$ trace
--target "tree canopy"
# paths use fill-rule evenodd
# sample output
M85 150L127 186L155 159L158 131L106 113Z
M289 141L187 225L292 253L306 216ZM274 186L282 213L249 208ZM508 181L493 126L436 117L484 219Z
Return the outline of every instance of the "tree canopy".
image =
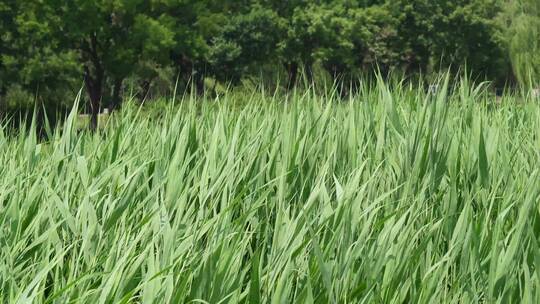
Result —
M95 119L100 107L120 107L123 92L128 80L137 77L147 92L162 69L170 69L185 86L192 85L199 94L205 93L205 79L235 85L245 78L270 70L287 77L285 88L290 89L296 85L302 72L312 82L315 67L336 81L352 80L365 73L398 71L408 74L429 73L442 69L466 69L479 77L500 82L516 76L522 83L538 78L540 71L538 56L540 21L538 3L533 0L322 0L315 1L299 0L286 1L270 0L225 1L209 0L115 0L25 1L7 0L0 3L0 100L5 107L19 103L16 97L42 101L53 107L66 106L66 98L83 85L87 93L87 107Z
M517 0L507 2L506 9L503 15L503 24L505 39L509 51L510 57L515 74L521 83L525 83L529 86L537 85L540 78L540 2L533 0Z

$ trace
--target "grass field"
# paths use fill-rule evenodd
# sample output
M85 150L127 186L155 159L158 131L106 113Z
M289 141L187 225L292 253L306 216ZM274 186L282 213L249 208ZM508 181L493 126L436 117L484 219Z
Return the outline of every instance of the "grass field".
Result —
M97 133L78 130L74 112L62 127L49 132L49 140L39 141L32 131L15 135L0 135L0 293L1 303L540 303L540 104L507 95L498 103L479 86L463 83L446 90L444 83L435 97L405 85L378 85L345 102L328 95L297 92L288 97L257 94L226 94L211 102L195 102L188 97L155 116L141 113L129 106L109 119L104 129Z

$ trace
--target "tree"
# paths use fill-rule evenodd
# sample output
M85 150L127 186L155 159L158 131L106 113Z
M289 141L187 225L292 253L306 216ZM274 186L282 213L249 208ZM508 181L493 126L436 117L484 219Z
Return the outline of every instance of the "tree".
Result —
M6 70L5 63L5 57L11 53L9 40L12 39L12 34L14 27L13 22L13 8L16 2L12 1L6 1L0 2L0 116L5 110L4 100L7 89L7 85L6 85L8 77Z
M312 82L312 65L318 61L335 80L342 83L346 78L350 83L362 69L370 69L379 64L389 67L395 65L398 61L399 54L396 50L401 46L397 37L397 21L389 12L388 7L384 5L384 1L302 1L276 1L274 7L283 19L286 25L286 34L280 44L281 57L288 74L288 87L291 88L296 83L300 66L305 66L308 79Z
M243 12L231 15L227 22L221 29L218 36L212 38L209 44L208 62L213 74L218 80L236 83L253 68L276 61L278 55L277 48L284 31L284 27L278 15L271 9L255 3Z
M41 7L37 1L7 1L0 4L0 25L2 32L0 50L0 95L4 97L4 107L11 109L25 107L33 107L32 99L45 104L45 108L53 112L64 106L68 106L69 96L73 96L77 86L75 76L78 71L74 53L63 48L62 42L53 34L61 28L61 21L48 6ZM5 97L21 96L26 100L15 100Z
M217 1L205 0L185 0L183 1L159 1L159 4L154 6L155 14L159 15L164 24L172 34L172 44L166 53L170 61L184 81L188 83L194 84L195 91L201 94L204 92L204 74L206 59L206 55L208 51L208 40L217 32L219 25L224 19L218 9L221 5Z
M398 21L391 13L388 5L382 4L373 4L369 6L354 9L351 13L351 17L354 21L354 25L352 38L356 59L356 65L363 71L380 71L384 74L395 68L401 69L405 63L406 49L403 49L403 41L398 35Z
M398 35L403 41L403 50L402 54L408 71L416 71L429 72L433 70L450 68L459 69L466 65L468 69L473 70L476 74L493 78L499 77L505 73L504 51L499 39L495 20L501 9L498 0L397 0L389 3L392 13L398 20Z
M303 67L306 75L309 81L313 81L313 76L312 67L315 60L314 55L315 50L319 45L319 34L314 31L313 24L314 16L318 12L319 3L301 0L291 1L281 1L272 1L273 9L276 10L281 19L286 31L278 45L279 56L282 65L284 66L287 73L287 88L290 89L294 87L298 80L299 69Z
M540 2L533 0L514 0L505 2L506 11L502 14L502 26L504 30L504 39L507 43L507 47L513 70L520 83L528 88L532 88L539 85L540 81Z
M173 35L167 26L162 23L164 18L155 18L149 14L152 10L151 2L140 0L99 0L93 1L77 0L67 2L57 1L50 4L56 12L58 16L62 16L64 29L69 30L56 32L58 36L63 37L65 47L78 53L78 60L82 66L84 83L90 100L91 122L90 126L94 130L97 126L97 121L102 99L105 91L112 91L111 105L114 109L120 105L122 84L125 78L136 70L140 61L146 58L158 58L163 51L173 45Z
M91 0L25 0L5 0L0 3L0 103L5 104L6 96L13 96L19 91L42 101L65 100L66 91L74 92L83 82L88 95L92 129L96 127L99 110L102 106L120 107L125 79L134 77L140 80L144 97L158 71L175 69L182 80L200 94L204 93L205 76L210 76L218 81L239 84L241 79L269 66L281 72L286 69L288 89L295 85L303 68L309 81L313 80L312 66L321 67L345 88L352 84L359 74L379 69L384 75L395 68L411 73L428 73L439 68L461 68L464 64L475 73L493 79L504 78L509 57L522 83L538 77L540 70L538 60L539 34L538 2L533 0L514 0L504 7L499 0L247 0ZM509 8L499 24L496 19L503 7ZM504 46L510 50L509 56L504 51Z
M430 47L434 39L435 32L441 28L438 20L444 17L437 7L437 0L397 0L389 3L391 12L398 22L398 36L402 37L401 56L404 63L404 69L409 73L422 72L426 72L430 61L431 55Z
M441 59L442 67L458 69L464 66L478 77L498 80L507 74L506 58L503 43L499 38L496 18L502 10L498 0L462 0L452 2L444 12L447 17L445 21L445 30L438 34L432 50L434 59Z

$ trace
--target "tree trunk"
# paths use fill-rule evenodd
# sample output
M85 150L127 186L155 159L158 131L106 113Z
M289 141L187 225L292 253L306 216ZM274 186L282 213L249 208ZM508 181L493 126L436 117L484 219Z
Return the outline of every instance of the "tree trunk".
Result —
M146 79L141 82L140 87L141 92L140 94L140 98L139 98L141 102L144 102L148 97L150 90L152 82L152 79Z
M6 109L5 104L5 90L4 88L0 88L0 122L2 122L6 115L5 114Z
M200 71L194 71L193 76L191 77L193 77L192 81L195 87L195 92L196 92L198 96L203 96L205 91L205 86L204 79L205 79L204 75L205 74Z
M98 54L98 43L96 34L95 33L89 36L89 39L83 47L83 56L86 60L84 67L84 81L89 96L91 117L90 122L90 129L94 131L98 126L98 119L100 108L102 94L103 90L104 70L101 64Z
M299 66L297 62L290 62L286 64L285 65L287 72L288 77L287 82L287 90L292 90L296 85L298 78L298 70Z
M185 84L186 85L186 89L191 88L192 90L193 86L193 81L194 69L192 61L186 56L184 55L177 55L172 59L175 61L178 71L178 73Z
M103 76L103 72L98 70L96 71L95 75L91 75L88 67L85 67L85 72L84 79L86 88L89 96L90 102L90 110L91 114L90 123L90 129L94 131L98 128L98 117L100 109L100 104L102 92Z
M110 112L120 109L122 104L122 99L121 92L123 80L122 78L117 78L114 80L113 89L111 103L111 107Z
M336 91L339 95L342 98L346 97L347 93L347 88L345 74L344 70L340 65L331 63L329 64L325 64L324 67L326 71L330 74L332 82L331 84Z
M305 76L308 83L306 84L309 86L314 85L314 80L313 65L311 62L307 62L306 64L305 62L304 70Z

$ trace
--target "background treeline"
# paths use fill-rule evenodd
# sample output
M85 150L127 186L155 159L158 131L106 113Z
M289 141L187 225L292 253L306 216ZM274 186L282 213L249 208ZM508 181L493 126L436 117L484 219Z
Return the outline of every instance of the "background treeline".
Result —
M427 75L440 70L467 71L477 78L491 80L498 86L519 83L533 84L540 71L539 47L540 43L540 2L534 0L363 0L129 0L3 0L0 5L0 103L3 111L33 108L36 101L55 111L68 107L78 89L84 85L88 102L87 109L96 116L101 107L118 108L125 92L142 98L161 88L171 89L176 86L201 94L206 90L215 90L216 85L234 86L251 77L270 80L286 89L291 89L303 78L313 82L313 77L324 77L347 86L353 85L358 76L380 71L384 75L394 70L407 76Z

